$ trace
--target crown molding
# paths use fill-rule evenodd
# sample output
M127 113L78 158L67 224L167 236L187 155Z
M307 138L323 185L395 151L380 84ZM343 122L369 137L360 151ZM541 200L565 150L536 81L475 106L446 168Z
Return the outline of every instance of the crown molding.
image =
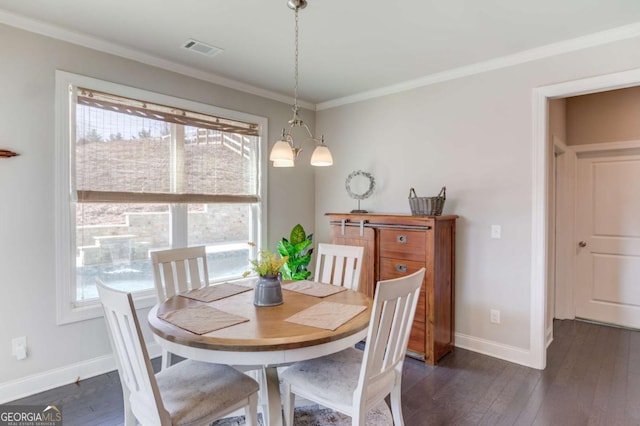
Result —
M0 9L0 23L45 36L135 61L222 86L254 95L288 104L293 104L293 98L241 82L223 77L151 55L144 52L100 39L86 34L73 31L61 27L8 12ZM299 105L304 108L315 111L315 104L309 102L298 100Z
M354 103L393 94L456 79L529 62L593 47L640 36L640 22L583 36L527 50L513 54L429 75L397 84L384 87L320 103L315 106L317 111Z
M640 22L527 50L513 54L429 75L388 86L315 104L298 99L300 107L314 111L323 110L385 96L439 83L525 63L558 55L640 36ZM288 96L200 70L148 54L144 52L102 40L98 38L9 12L0 9L0 23L67 42L139 62L250 94L289 104L293 103L293 98Z

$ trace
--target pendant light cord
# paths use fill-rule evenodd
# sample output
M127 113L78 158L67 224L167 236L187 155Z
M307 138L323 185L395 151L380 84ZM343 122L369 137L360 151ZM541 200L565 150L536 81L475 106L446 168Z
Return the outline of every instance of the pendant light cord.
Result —
M299 73L298 68L298 62L299 50L298 41L299 29L298 20L299 22L298 15L298 7L296 7L295 12L295 45L294 56L295 60L294 73L294 112L295 118L297 118L298 106L297 102L298 94L298 77Z

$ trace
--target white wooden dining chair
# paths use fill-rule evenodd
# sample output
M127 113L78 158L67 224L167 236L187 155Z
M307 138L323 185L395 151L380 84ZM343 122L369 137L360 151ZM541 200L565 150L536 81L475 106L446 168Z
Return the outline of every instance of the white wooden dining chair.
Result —
M314 280L324 283L345 287L352 290L358 291L361 272L364 247L321 243L318 246Z
M235 411L244 407L247 424L257 426L257 415L258 383L254 380L229 366L185 360L165 369L154 375L133 302L131 294L109 288L98 280L97 286L103 308L111 342L118 362L118 369L123 390L125 419L125 425L136 425L136 420L142 425L206 425Z
M206 246L197 246L195 247L188 247L150 252L152 263L154 282L159 303L163 302L174 295L209 285L208 272L208 267L206 257ZM162 353L161 369L165 369L171 365L171 354L163 348Z
M152 262L154 281L159 302L163 302L174 295L209 285L208 270L205 246L197 246L191 247L171 249L159 251L154 251L150 253Z
M421 286L425 272L424 268L413 274L395 279L378 282L364 352L353 348L323 357L295 363L282 373L285 422L286 426L292 426L294 403L297 395L352 417L352 425L364 425L367 412L390 395L394 424L398 426L404 424L401 403L401 387L402 369Z

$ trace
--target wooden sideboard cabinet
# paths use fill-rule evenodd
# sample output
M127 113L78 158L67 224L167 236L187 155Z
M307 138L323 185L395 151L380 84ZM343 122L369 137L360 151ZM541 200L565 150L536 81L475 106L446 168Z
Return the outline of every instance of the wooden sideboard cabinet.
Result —
M331 242L335 244L354 245L365 247L359 290L373 298L376 283L381 280L395 278L412 273L425 266L426 270L408 346L408 355L419 358L430 364L434 364L443 356L454 349L455 255L455 235L456 215L438 216L421 216L374 214L353 214L327 213L330 222Z

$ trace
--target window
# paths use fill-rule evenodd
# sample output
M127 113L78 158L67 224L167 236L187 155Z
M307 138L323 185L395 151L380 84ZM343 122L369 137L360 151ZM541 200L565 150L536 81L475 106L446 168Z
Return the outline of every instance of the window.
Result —
M239 279L255 253L247 241L261 242L264 221L261 135L266 132L266 119L58 71L56 75L57 97L58 154L57 241L60 248L57 259L58 323L64 323L100 315L95 280L99 278L114 287L133 292L144 306L155 302L155 295L149 251L196 245L206 245L210 281Z

